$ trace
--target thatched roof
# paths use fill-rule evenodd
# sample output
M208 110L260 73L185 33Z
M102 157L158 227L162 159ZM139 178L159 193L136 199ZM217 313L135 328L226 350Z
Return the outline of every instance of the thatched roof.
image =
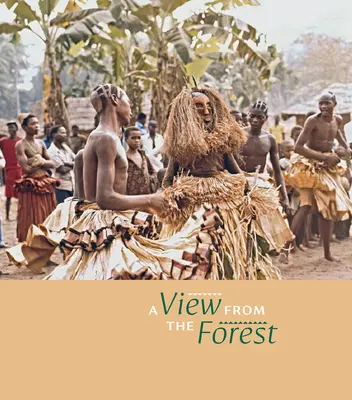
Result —
M96 113L93 107L90 102L90 98L71 98L66 98L67 107L71 126L74 125L78 125L81 131L90 131L94 129L94 117ZM39 119L42 130L44 125L43 122L43 108L41 102L39 102L30 104L30 112L36 115Z
M78 125L81 131L92 131L94 128L94 118L96 114L95 110L91 104L89 97L85 98L74 98L70 97L66 99L67 107L71 126L74 125ZM42 130L44 126L43 119L44 116L42 103L40 102L30 104L30 112L34 114L38 117L40 124ZM151 110L151 105L150 96L146 94L143 99L143 112L149 115Z
M337 102L336 113L341 114L348 114L352 112L352 84L346 84L336 83L331 85L322 92L316 95L312 100L305 102L299 103L290 107L286 110L281 113L284 116L301 115L305 115L311 111L318 111L318 101L322 93L329 91L333 92L336 96Z
M90 131L94 129L94 118L96 113L91 103L89 98L67 98L66 101L71 125L78 125L81 131Z

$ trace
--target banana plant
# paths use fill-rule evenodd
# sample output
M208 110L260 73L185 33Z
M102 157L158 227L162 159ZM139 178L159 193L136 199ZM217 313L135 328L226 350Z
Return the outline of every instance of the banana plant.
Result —
M103 62L111 79L118 84L124 86L133 98L133 103L136 109L140 109L142 95L147 90L151 90L152 117L158 120L161 130L165 127L168 106L184 85L190 75L200 78L214 61L229 63L233 55L243 60L266 76L271 73L267 62L252 46L259 42L260 36L254 28L227 14L228 7L247 5L255 6L259 4L257 0L235 0L209 1L204 11L193 15L185 21L178 20L175 16L175 11L190 0L153 0L148 4L142 6L133 0L97 0L98 8L84 10L72 0L68 1L65 11L55 15L54 11L57 1L39 0L42 19L23 1L9 0L0 0L7 3L10 8L16 3L15 13L21 15L11 24L1 24L4 32L17 34L20 30L29 29L36 33L32 28L31 23L40 20L52 79L52 92L62 94L51 97L56 99L56 103L64 110L63 98L57 70L55 49L62 48L68 52L78 48L77 58L85 56L89 60L87 53L99 54L98 61ZM91 57L91 68L96 68L97 57Z
M57 59L57 50L56 48L57 40L61 33L59 24L55 24L55 19L58 14L56 10L59 0L39 0L36 8L32 8L26 1L20 0L0 0L0 3L4 3L8 8L14 12L16 18L10 23L0 23L0 34L11 34L13 43L18 43L20 38L21 33L29 31L40 39L45 44L45 59L43 69L45 71L49 70L50 74L49 77L44 74L44 83L50 80L50 92L44 98L45 106L50 122L64 125L68 131L70 126L59 74L59 63ZM81 6L78 1L72 0L67 0L66 6L64 12L67 16L66 24L72 21L79 21L99 11L97 8L82 10ZM84 0L80 0L82 5ZM97 18L96 23L100 22Z

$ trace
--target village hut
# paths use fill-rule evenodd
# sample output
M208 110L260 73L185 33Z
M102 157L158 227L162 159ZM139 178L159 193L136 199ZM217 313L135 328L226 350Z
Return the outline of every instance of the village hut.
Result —
M81 134L88 136L93 129L94 131L94 118L96 113L92 105L89 98L71 98L66 98L67 107L71 126L76 125L78 126Z
M70 125L76 125L80 128L80 133L86 136L94 129L94 117L96 113L91 103L89 98L76 98L70 97L66 99L67 108L69 117ZM44 127L44 115L43 106L41 102L40 102L30 104L30 112L34 114L38 117L40 124L42 131Z

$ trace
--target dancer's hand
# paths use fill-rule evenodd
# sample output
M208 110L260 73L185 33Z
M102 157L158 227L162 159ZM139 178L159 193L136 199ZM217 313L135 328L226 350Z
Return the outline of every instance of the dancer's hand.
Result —
M331 154L326 155L324 161L328 167L333 167L337 165L340 161L340 158L335 153L331 153Z
M163 216L167 210L169 210L174 207L177 208L177 206L169 202L164 196L162 192L159 192L152 195L151 194L150 204L148 212L152 214L155 214L159 216Z

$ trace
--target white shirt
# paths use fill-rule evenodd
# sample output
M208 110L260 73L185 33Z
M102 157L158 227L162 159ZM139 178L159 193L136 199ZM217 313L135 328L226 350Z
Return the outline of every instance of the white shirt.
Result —
M60 166L64 166L65 163L73 163L74 161L75 155L71 149L65 144L63 144L63 149L58 148L53 142L50 146L48 150L50 156L55 168L53 172L54 177L60 180L60 186L57 187L57 189L62 190L73 191L74 183L74 176L73 169L69 172L65 174L60 174L57 170Z
M148 134L148 132L144 125L142 125L138 120L136 123L136 127L138 127L141 132L142 137Z
M0 169L1 169L5 168L6 164L6 161L1 150L0 151Z
M347 142L348 144L352 143L352 121L348 123L344 126L344 131L346 136Z
M156 169L157 171L163 167L161 154L164 141L163 136L157 133L156 132L155 139L155 146L153 149L153 141L149 134L146 135L142 137L141 142L141 148L146 154L149 158L153 165Z

